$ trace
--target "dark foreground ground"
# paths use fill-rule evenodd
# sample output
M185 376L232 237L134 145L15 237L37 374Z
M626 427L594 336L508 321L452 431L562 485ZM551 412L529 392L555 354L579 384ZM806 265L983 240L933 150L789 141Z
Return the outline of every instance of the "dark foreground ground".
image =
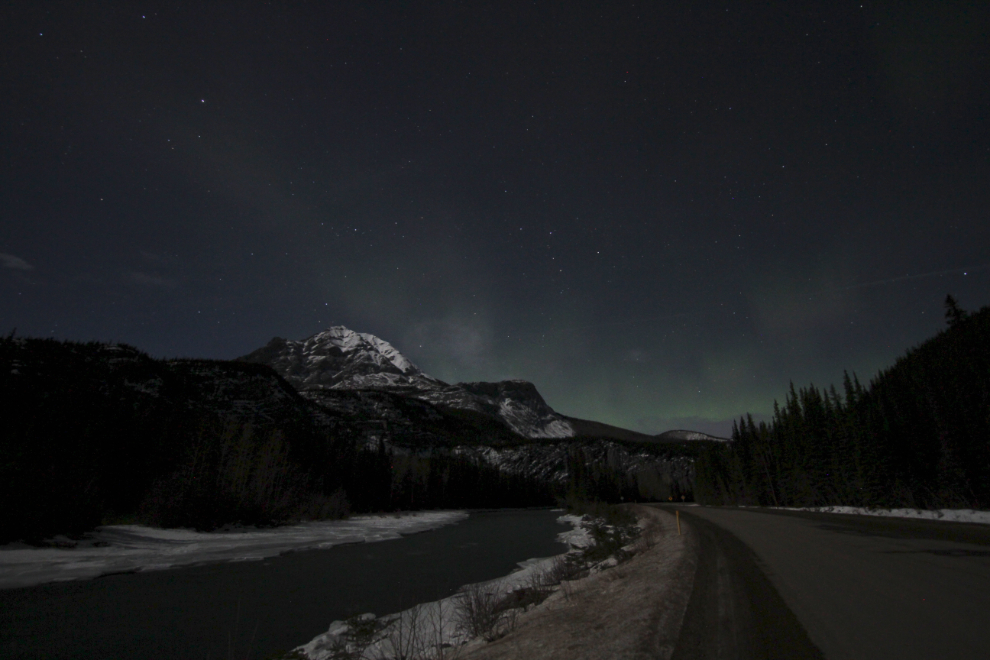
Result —
M707 658L948 659L990 658L990 526L858 516L725 508L683 507L680 515L698 541L698 568L674 658L679 660Z

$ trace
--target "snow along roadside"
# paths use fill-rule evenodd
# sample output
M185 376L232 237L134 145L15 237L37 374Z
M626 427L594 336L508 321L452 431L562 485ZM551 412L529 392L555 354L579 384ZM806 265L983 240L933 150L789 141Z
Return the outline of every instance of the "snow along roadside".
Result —
M901 508L897 509L890 509L844 506L827 506L823 507L766 507L771 509L859 515L931 520L983 524L990 524L990 511L985 511L970 509L947 509L929 510Z

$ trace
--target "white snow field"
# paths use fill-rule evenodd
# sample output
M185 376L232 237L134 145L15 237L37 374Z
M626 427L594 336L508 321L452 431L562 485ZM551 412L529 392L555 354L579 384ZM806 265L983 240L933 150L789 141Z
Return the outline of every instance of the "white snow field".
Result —
M767 507L773 509L859 515L905 518L984 524L990 524L990 511L986 511L970 509L943 509L939 510L901 509L886 509L843 506L827 506L823 507L797 508L793 507Z
M144 571L215 562L259 560L291 551L327 548L341 544L383 541L456 523L469 517L465 511L425 511L398 515L357 516L344 520L310 522L276 528L235 530L205 533L184 529L160 529L134 525L103 526L87 534L80 542L57 537L54 544L73 547L33 547L18 543L0 546L0 588L26 587L49 582L91 578L110 573Z

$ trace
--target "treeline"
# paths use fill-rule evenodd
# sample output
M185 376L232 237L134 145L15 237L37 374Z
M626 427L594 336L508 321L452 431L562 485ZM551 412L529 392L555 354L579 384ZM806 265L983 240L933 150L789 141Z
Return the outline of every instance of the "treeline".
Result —
M703 503L775 506L803 506L846 505L875 507L987 507L990 503L990 306L970 315L960 310L951 297L946 300L948 328L900 358L892 367L879 373L866 388L846 373L840 394L833 386L824 391L811 386L794 391L793 383L782 407L775 402L772 420L756 424L749 414L734 424L731 443L706 448L696 461L696 498Z
M579 502L618 503L623 502L674 501L693 501L693 495L691 463L707 442L663 443L644 443L601 438L597 439L584 437L571 440L566 459L566 482L561 489L568 504ZM637 468L631 465L632 456L648 455L652 460ZM625 461L619 456L624 453Z
M397 453L380 443L377 450L363 450L359 453L351 482L345 487L357 510L372 511L412 510L438 508L495 508L552 505L557 500L558 489L543 481L517 474L510 474L484 462L438 449L417 453Z
M161 526L189 526L209 530L232 522L246 524L274 524L293 520L338 518L352 513L383 512L441 508L489 508L551 505L558 495L553 486L523 476L506 474L493 466L438 449L420 454L398 453L379 442L377 448L358 447L356 442L341 443L330 462L322 463L323 469L307 470L291 458L285 434L279 430L258 434L250 425L228 423L221 428L215 426L201 430L178 469L156 482L138 509L140 521Z

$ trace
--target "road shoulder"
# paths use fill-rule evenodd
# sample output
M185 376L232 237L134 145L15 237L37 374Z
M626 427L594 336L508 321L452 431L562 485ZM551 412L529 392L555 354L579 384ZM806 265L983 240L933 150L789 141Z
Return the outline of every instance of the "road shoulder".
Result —
M618 566L583 579L568 582L540 606L520 615L514 631L497 641L466 649L461 659L484 660L528 658L582 660L671 658L675 651L697 566L697 555L691 545L691 535L678 535L675 518L672 512L636 504L635 513L645 522L646 549Z

